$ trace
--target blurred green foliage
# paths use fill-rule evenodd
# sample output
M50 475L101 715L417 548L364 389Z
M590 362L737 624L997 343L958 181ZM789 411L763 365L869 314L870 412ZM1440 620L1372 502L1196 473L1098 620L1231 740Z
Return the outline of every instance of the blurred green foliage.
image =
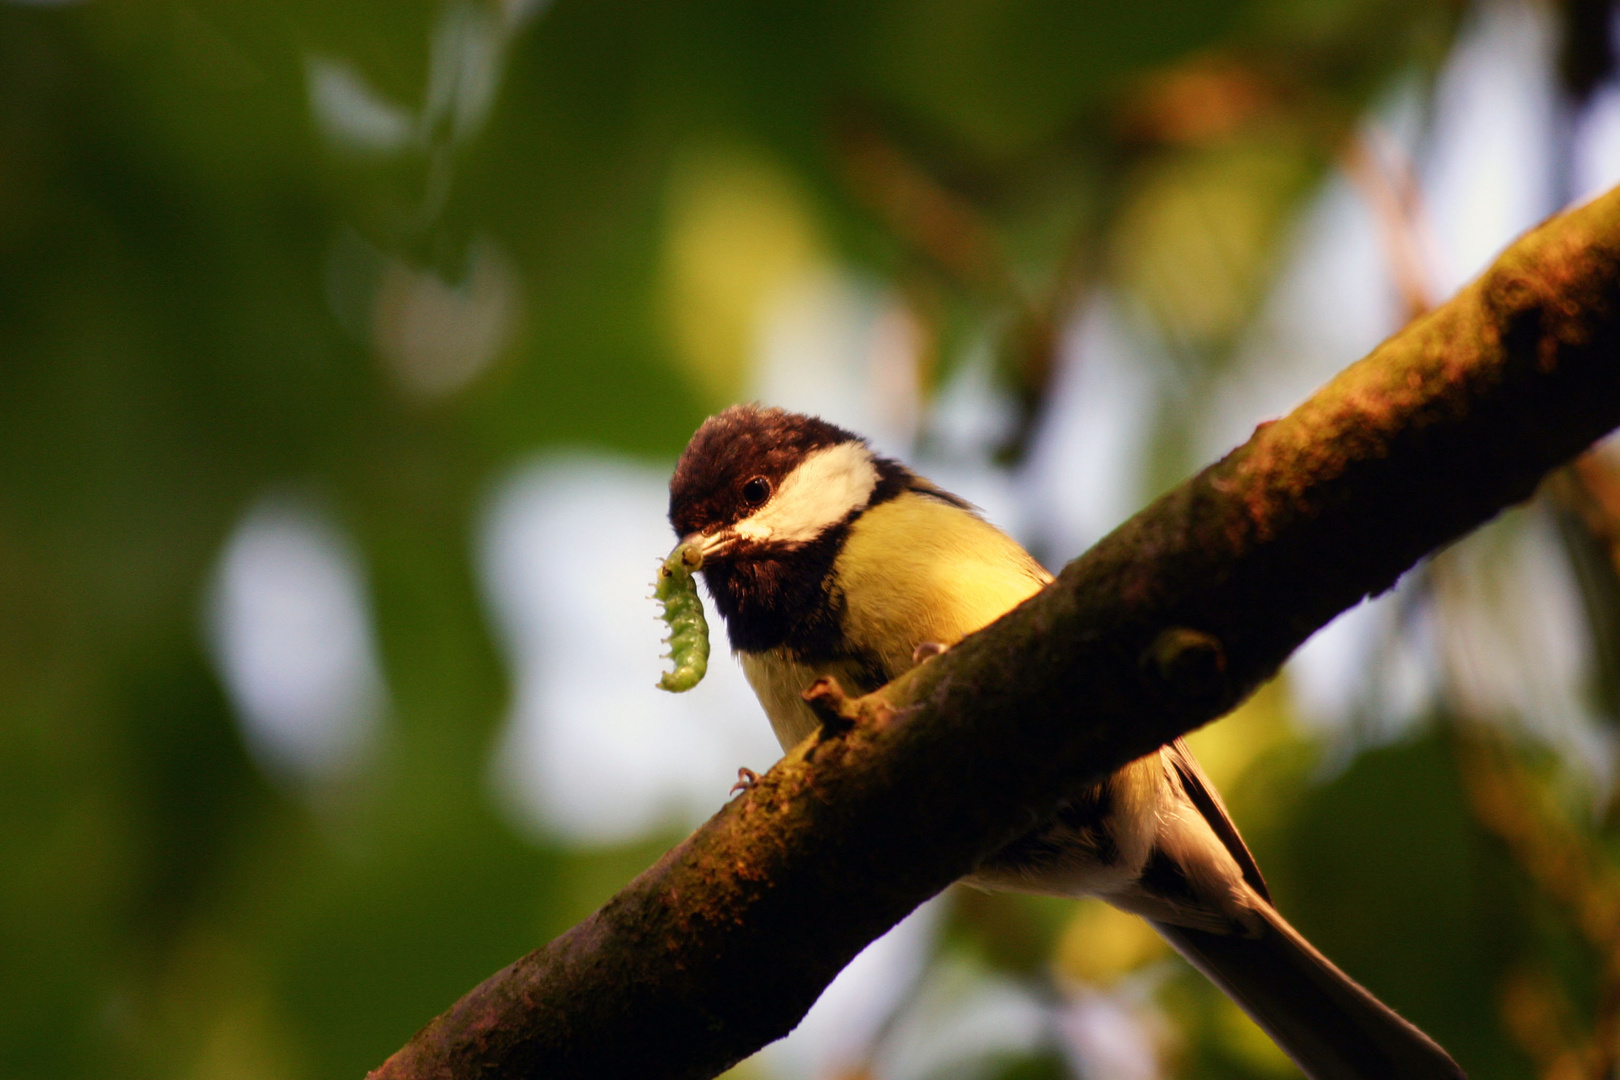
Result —
M340 58L391 101L420 105L428 87L438 3L254 4L233 1L0 5L0 1075L35 1078L359 1076L464 990L585 914L663 847L571 851L518 837L491 809L485 765L508 691L470 565L475 511L493 475L539 446L587 443L669 460L724 388L702 378L670 329L668 184L684 154L734 147L789 177L837 254L900 286L929 321L941 369L988 326L1002 336L1005 379L1038 404L1048 369L1020 359L1019 334L1099 280L1136 290L1197 365L1214 367L1275 273L1276 243L1358 115L1395 78L1433 72L1460 11L1444 0L1113 4L1026 0L660 4L559 0L510 33L490 116L475 132L389 156L334 144L311 117L310 58ZM1497 1022L1496 987L1515 959L1569 933L1468 814L1447 749L1433 738L1373 752L1324 782L1299 742L1282 742L1233 775L1232 801L1289 916L1330 954L1435 1035L1481 1080L1528 1074ZM319 492L363 552L392 708L380 753L365 773L312 801L266 779L249 758L202 642L199 611L212 564L237 516L262 490L291 482ZM334 253L356 244L459 285L482 236L513 262L523 316L490 365L458 391L430 399L404 391L332 287ZM1019 978L1038 978L1070 919L1066 906L977 897L959 905L946 941ZM977 278L893 208L912 171L964 215L988 259ZM1187 1003L1187 1075L1241 1075L1250 1065L1222 1049L1220 998L1187 975L1169 997ZM1062 1063L1043 1056L1005 1075L1060 1076Z

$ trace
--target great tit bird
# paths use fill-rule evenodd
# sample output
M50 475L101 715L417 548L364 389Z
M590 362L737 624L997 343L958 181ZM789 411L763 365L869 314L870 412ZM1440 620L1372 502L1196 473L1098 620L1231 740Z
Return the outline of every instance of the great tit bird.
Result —
M730 643L785 750L812 733L820 723L800 693L819 677L831 674L851 693L867 693L895 678L923 657L990 623L1053 579L1021 546L982 518L970 504L871 449L862 438L818 418L741 404L708 419L692 437L671 480L669 518L678 536L701 551L705 581L728 630ZM1055 819L992 856L966 880L977 887L1069 896L1091 895L1146 918L1180 953L1228 993L1313 1080L1454 1080L1464 1074L1439 1046L1335 967L1283 919L1272 904L1265 881L1219 797L1181 739L1095 783L1077 787Z

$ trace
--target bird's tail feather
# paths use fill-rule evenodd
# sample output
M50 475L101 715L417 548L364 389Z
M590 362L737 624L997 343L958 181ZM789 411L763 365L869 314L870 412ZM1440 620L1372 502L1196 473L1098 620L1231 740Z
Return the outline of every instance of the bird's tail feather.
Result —
M1153 921L1153 925L1180 953L1228 994L1312 1080L1466 1080L1464 1073L1439 1045L1360 986L1319 953L1267 903L1257 897L1256 908L1265 920L1258 938L1221 934Z

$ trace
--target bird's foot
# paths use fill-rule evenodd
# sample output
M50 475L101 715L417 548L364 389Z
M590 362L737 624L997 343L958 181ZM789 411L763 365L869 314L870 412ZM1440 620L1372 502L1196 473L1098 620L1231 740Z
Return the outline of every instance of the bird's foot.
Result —
M846 730L855 722L856 716L853 712L845 713L851 701L844 692L836 677L831 675L823 675L801 693L801 697L809 704L822 723L822 735L835 735Z
M729 794L734 796L740 792L745 792L752 789L759 779L759 775L747 767L740 767L738 771L738 780L731 788Z

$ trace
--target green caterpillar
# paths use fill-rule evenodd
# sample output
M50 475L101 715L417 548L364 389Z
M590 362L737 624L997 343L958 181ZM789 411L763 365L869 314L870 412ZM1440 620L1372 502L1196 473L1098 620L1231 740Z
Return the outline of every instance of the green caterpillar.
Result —
M672 692L683 692L696 686L705 676L710 649L706 619L692 574L702 568L702 554L695 549L679 543L660 566L654 597L663 603L663 618L670 628L670 636L664 640L670 645L669 657L673 660L674 669L663 674L658 684L661 689Z

